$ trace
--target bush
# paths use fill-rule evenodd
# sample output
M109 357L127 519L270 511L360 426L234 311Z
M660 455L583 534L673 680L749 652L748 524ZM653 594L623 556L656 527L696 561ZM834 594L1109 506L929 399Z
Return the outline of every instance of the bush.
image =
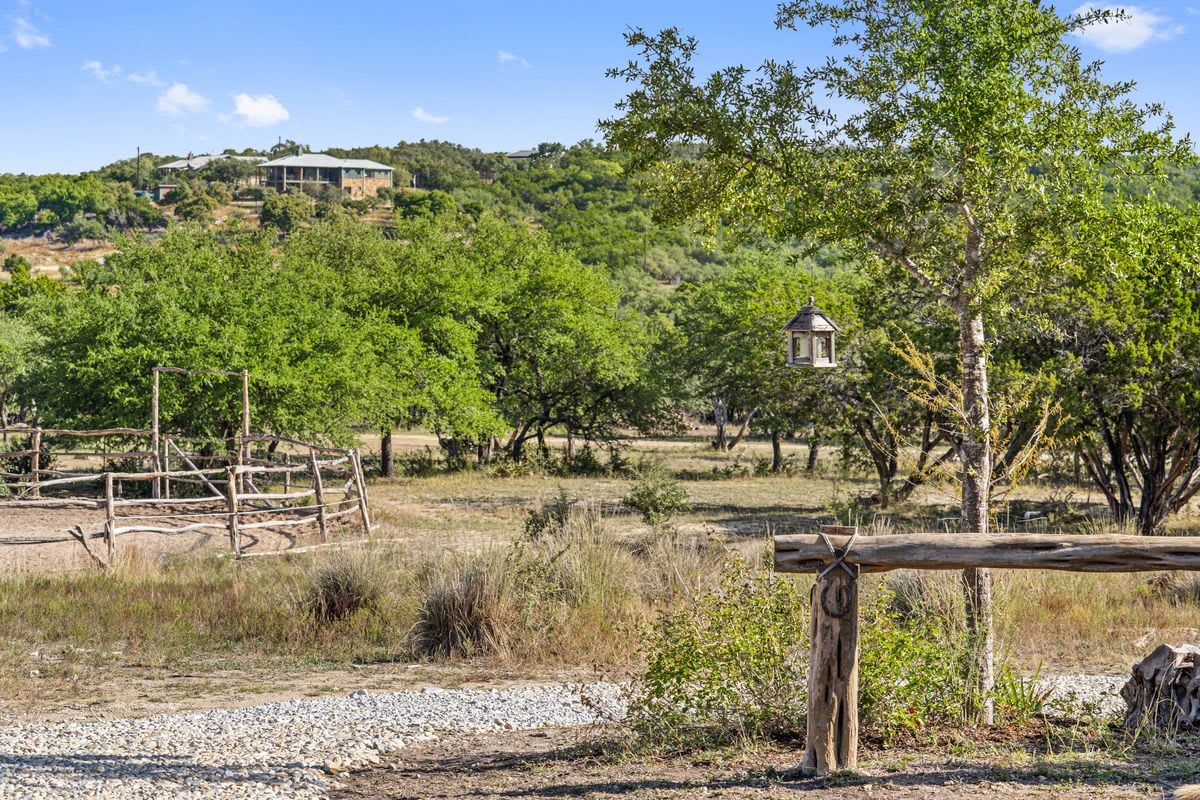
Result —
M510 628L516 615L507 592L503 573L494 561L485 557L475 557L448 563L432 578L421 604L413 633L415 649L426 656L475 656L492 654L504 650Z
M805 679L808 641L808 594L791 580L777 577L734 556L724 567L719 588L666 615L646 631L643 640L647 667L632 687L628 722L642 743L658 750L673 750L690 746L799 734L804 728L806 709Z
M74 244L84 240L105 240L108 234L104 225L101 221L93 217L77 217L76 219L59 227L58 231L61 239L69 244Z
M630 494L622 501L628 506L640 512L644 522L655 527L666 524L679 514L691 510L686 491L679 480L668 474L660 463L644 463L639 466L637 478L632 485Z
M563 488L559 486L558 495L547 503L540 504L538 509L528 509L524 525L524 536L531 541L536 541L547 535L560 535L565 531L574 501Z
M334 554L311 574L308 586L302 600L302 606L308 614L322 624L344 619L361 610L370 610L378 605L382 592L382 578L367 556L342 552Z
M6 456L0 451L0 471L23 476L31 475L33 460L31 455ZM52 437L42 436L39 448L39 471L54 469L55 457L52 451ZM11 442L12 451L32 450L32 436L22 439L14 438Z

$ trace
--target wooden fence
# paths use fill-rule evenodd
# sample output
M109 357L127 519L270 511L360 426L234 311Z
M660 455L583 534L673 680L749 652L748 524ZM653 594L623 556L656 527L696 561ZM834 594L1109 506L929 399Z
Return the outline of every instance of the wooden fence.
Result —
M28 470L0 472L8 497L0 500L0 509L38 508L103 510L104 523L100 530L86 530L80 524L60 535L27 536L4 539L3 544L40 544L77 540L97 564L107 566L113 562L120 537L132 534L174 535L220 531L227 534L231 552L239 558L243 551L243 537L254 530L285 531L313 526L326 543L333 523L355 517L365 532L371 531L366 486L358 450L329 447L272 434L241 434L225 442L226 453L189 452L186 438L159 436L151 429L116 428L90 431L35 428L3 428L0 433L30 437L28 448L0 453L3 459L30 458ZM152 450L56 451L55 457L103 458L102 469L52 469L42 465L43 443L48 436L71 438L119 437L124 440L152 439ZM152 467L145 471L116 471L113 462L148 462ZM255 458L254 446L271 448Z

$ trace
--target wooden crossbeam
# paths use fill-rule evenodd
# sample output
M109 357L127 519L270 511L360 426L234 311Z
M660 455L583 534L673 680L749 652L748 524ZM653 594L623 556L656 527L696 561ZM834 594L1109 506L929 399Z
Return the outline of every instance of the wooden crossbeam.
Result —
M862 572L880 572L899 569L952 570L970 568L1037 569L1094 572L1132 572L1166 570L1200 570L1200 537L1149 537L1118 535L964 534L919 533L858 537L845 560L859 567ZM775 570L781 572L816 572L833 561L828 549L817 535L784 535L775 538ZM827 535L834 547L844 547L849 537L842 535Z
M819 775L856 767L858 730L857 688L858 676L858 592L856 576L859 572L881 572L899 569L957 570L971 568L1040 569L1091 572L1130 572L1164 570L1200 570L1200 537L1145 537L1120 535L1068 536L1025 534L913 534L852 537L853 528L828 528L823 535L787 535L775 537L775 570L779 572L817 572L813 596L809 674L807 734L802 770ZM832 566L841 553L843 566Z

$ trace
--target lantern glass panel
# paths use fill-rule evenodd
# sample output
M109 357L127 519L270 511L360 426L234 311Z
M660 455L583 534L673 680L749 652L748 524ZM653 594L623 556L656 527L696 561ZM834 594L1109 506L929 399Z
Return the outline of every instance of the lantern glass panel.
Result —
M824 361L829 361L831 358L831 340L829 334L816 337L817 350L816 355L817 360Z
M806 334L800 334L793 337L793 356L795 360L801 360L805 361L811 359L811 342L810 337Z

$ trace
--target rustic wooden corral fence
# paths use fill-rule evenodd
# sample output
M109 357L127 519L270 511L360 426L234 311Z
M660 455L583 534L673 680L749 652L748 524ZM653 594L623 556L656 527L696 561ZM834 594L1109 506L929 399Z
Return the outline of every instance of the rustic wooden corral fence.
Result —
M94 431L33 428L6 428L1 432L29 437L30 447L0 454L7 459L30 457L29 472L0 472L9 497L0 501L0 508L102 509L105 519L101 530L88 532L79 524L64 535L9 537L3 544L41 544L77 540L97 563L104 567L112 563L120 536L138 533L174 535L196 532L224 531L228 536L232 554L241 557L244 537L257 530L283 531L315 525L323 543L329 541L330 526L342 518L357 517L365 533L371 531L366 487L360 456L356 449L329 447L277 435L242 433L225 443L225 454L200 454L180 446L181 437L160 436L155 429L116 428ZM151 450L56 451L55 456L102 458L107 470L52 469L40 463L43 442L51 435L72 438L116 437L151 440ZM153 467L146 471L117 471L111 465L120 460L149 462ZM148 497L125 496L132 485L149 483ZM271 448L255 458L254 446ZM91 546L97 539L103 543L103 552Z
M1055 536L1032 534L922 534L858 537L854 529L833 528L816 535L788 535L775 537L775 571L792 573L817 572L812 606L807 733L802 769L820 775L857 766L858 728L858 574L865 572L881 572L904 568L941 570L975 568L1042 569L1093 572L1129 572L1163 570L1200 570L1200 537L1146 537L1115 535Z

